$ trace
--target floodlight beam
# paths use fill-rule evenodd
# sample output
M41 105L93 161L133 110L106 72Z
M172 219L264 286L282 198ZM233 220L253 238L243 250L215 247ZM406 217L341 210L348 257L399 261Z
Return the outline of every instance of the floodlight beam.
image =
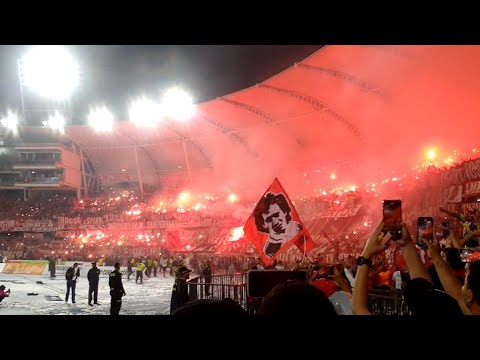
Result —
M163 96L161 102L161 109L164 114L176 120L181 121L185 121L189 119L194 116L196 109L191 96L185 91L179 88L175 87L168 90Z
M54 100L61 101L69 99L74 89L78 86L79 80L79 69L78 65L66 48L59 45L43 45L36 46L18 62L19 78L21 87L24 85L40 96Z
M90 126L97 132L108 132L112 130L114 121L114 117L112 113L104 106L100 107L92 108L88 116L88 121Z
M55 111L54 114L50 115L48 119L48 120L43 122L43 125L50 127L53 131L57 130L61 133L64 134L65 121L65 117L58 111Z
M18 118L17 114L10 110L7 110L7 113L5 117L4 117L0 120L0 124L5 127L16 135L17 131Z
M137 127L153 127L160 118L161 116L158 105L151 100L147 98L143 98L133 101L129 109L129 120L133 122Z

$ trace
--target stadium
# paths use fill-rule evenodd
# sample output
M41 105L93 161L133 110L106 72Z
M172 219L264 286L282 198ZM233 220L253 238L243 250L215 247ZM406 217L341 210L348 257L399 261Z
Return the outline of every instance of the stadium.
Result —
M443 233L440 224L450 221L450 230L460 238L468 236L450 215L478 216L480 194L480 149L476 135L480 113L478 80L479 46L359 45L326 45L281 72L250 87L198 104L180 87L165 89L160 98L133 93L125 120L114 117L115 110L102 105L93 107L82 125L73 124L69 102L80 75L63 47L55 48L57 62L51 69L63 73L60 80L37 75L33 56L47 56L45 47L17 61L22 107L17 111L6 108L0 128L0 248L6 266L10 260L18 269L10 270L20 275L29 262L45 261L45 267L32 274L48 278L48 261L54 259L57 266L94 262L111 270L117 261L124 270L132 258L136 264L145 260L147 271L166 260L173 283L176 269L184 265L201 279L198 291L208 293L202 273L205 262L211 262L214 276L239 276L254 267L293 269L300 264L311 274L313 268L340 264L349 269L356 267L355 259L363 253L366 241L382 217L382 199L402 200L402 221L415 237L418 217L431 217L437 234ZM266 237L249 225L259 204L269 192L285 194L290 221L300 224L298 230L304 237L304 246L298 244L299 235L292 235L272 256L264 253ZM378 274L396 270L408 274L401 247L393 241L375 259ZM442 239L444 247L463 248ZM275 243L280 239L265 225ZM395 289L391 279L387 284L373 284ZM280 188L271 190L276 179ZM418 248L418 252L425 258L426 251Z

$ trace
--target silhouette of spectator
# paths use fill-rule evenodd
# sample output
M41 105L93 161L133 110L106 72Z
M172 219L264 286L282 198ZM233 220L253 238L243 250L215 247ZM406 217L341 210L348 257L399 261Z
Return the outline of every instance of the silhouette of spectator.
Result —
M188 286L187 281L189 278L189 274L191 270L184 266L177 269L175 282L173 286L172 291L170 311L171 314L177 309L185 304L190 300L188 290Z
M404 295L405 301L412 314L418 316L440 316L444 317L461 316L463 315L461 310L456 300L444 292L434 288L432 284L427 280L423 278L416 278L407 282L404 291Z
M87 278L89 282L88 299L88 304L93 307L92 300L92 295L93 293L93 298L94 304L100 305L99 304L97 300L98 298L98 290L100 273L100 269L97 268L96 263L97 262L93 262L91 263L92 267L88 272L87 274Z
M274 287L264 299L258 314L261 315L281 317L316 318L327 318L337 315L333 305L324 293L313 285L294 281L287 281L286 283L280 284Z

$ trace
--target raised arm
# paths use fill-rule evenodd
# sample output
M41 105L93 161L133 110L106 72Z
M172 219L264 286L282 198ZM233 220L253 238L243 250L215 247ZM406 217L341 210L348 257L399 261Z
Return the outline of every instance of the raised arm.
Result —
M461 218L461 214L459 213L450 211L441 207L440 206L439 210L444 213L445 213L450 216L457 218L459 221Z
M433 284L432 280L425 267L421 260L420 255L417 250L408 230L408 229L404 223L402 226L402 239L397 241L398 244L402 246L402 250L403 256L407 266L411 279L418 278L423 278Z
M454 246L459 249L463 248L467 242L476 236L479 236L480 234L480 230L476 230L463 238L464 239L456 239L454 235L452 233L451 235Z
M442 285L445 290L447 294L456 299L461 309L464 314L471 314L463 299L462 290L462 286L461 282L457 279L448 265L441 257L439 244L437 238L433 242L425 241L428 247L428 253L435 268Z
M355 285L353 289L352 308L352 313L356 315L369 315L370 313L368 309L368 281L370 268L369 264L365 263L362 265L358 265L355 280ZM382 221L370 236L367 241L361 256L371 263L371 258L378 253L385 250L389 238L383 237L381 233L384 225Z
M462 249L463 247L463 243L455 236L453 232L451 232L449 236L449 240L450 239L452 244L454 248L458 249Z
M350 283L345 274L344 270L342 269L337 265L336 264L333 268L333 275L328 276L330 278L337 283L341 290L345 292L352 293L352 289L350 285Z

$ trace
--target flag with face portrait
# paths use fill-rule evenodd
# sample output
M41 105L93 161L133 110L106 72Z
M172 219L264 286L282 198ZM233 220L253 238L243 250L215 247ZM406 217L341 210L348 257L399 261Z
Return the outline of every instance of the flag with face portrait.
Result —
M252 214L249 218L244 226L244 235L255 246L264 265L268 266L274 261L277 256L285 251L292 245L296 245L302 253L308 253L315 247L314 243L307 230L301 221L296 210L277 178L273 182L259 201Z

